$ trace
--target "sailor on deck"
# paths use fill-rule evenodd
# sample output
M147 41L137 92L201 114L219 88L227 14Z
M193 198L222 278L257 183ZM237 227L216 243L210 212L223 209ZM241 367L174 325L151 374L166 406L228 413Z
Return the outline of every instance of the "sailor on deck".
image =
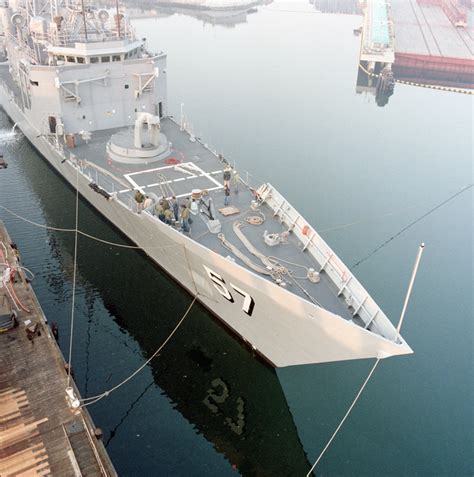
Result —
M185 234L190 232L190 212L188 208L185 204L181 204L180 217L182 230Z
M135 192L134 198L136 202L137 206L137 213L140 214L143 209L143 205L145 197L144 196L140 191L140 190L137 189Z

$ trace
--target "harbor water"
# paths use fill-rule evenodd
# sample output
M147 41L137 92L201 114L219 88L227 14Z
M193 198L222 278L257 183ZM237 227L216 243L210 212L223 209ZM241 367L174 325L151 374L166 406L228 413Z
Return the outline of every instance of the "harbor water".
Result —
M352 32L362 24L359 16L316 13L306 2L274 2L231 28L180 15L135 20L133 24L152 50L168 53L167 78L171 113L178 120L182 101L194 134L222 154L256 185L267 180L279 189L347 264L394 323L398 322L419 243L427 244L401 333L416 353L382 361L354 409L315 471L320 476L466 476L474 474L473 450L474 365L473 356L473 211L472 188L444 202L472 183L472 96L397 84L387 106L378 107L373 96L356 93L360 39ZM371 368L373 360L345 362L272 370L197 303L172 339L149 366L119 390L89 407L94 422L103 429L105 445L120 476L306 475L340 421ZM120 382L147 360L169 335L193 299L137 249L122 248L80 236L78 246L73 358L76 382L83 396L94 396ZM48 319L59 323L59 344L66 355L69 346L74 248L74 234L53 229L75 227L75 192L51 169L20 133L4 152L8 168L0 170L0 205L51 230L30 224L0 208L0 216L20 249L23 264L35 274L33 286ZM83 200L79 204L79 229L108 242L133 245ZM0 112L1 135L6 139L13 124Z

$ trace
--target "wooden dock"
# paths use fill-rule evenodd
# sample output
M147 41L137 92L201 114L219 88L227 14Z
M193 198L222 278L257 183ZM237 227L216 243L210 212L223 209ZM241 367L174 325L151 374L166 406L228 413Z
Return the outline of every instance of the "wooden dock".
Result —
M0 333L0 477L27 476L113 476L117 475L101 441L95 436L93 423L86 409L72 409L66 397L67 377L64 359L50 329L32 288L21 269L17 251L13 248L4 224L0 222L0 295L5 295L17 313L18 327ZM2 277L7 266L17 270L15 279L6 290ZM71 379L71 385L79 398L79 394ZM13 302L19 302L23 305L16 307Z

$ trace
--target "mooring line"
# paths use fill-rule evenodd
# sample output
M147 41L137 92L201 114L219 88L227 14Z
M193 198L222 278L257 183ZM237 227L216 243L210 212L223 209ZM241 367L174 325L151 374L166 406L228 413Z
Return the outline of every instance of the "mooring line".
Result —
M34 226L48 230L60 232L75 233L77 232L78 234L95 241L108 245L121 248L139 250L146 251L144 247L133 245L122 244L114 242L109 241L93 235L89 234L78 229L62 228L54 227L41 224L38 223L19 215L6 207L0 205L0 208L19 219ZM173 244L175 245L159 246L147 246L146 249L165 249L177 247L183 244Z
M69 387L71 378L72 366L72 359L73 337L74 328L75 308L76 285L77 267L78 236L77 229L78 231L79 205L78 176L78 171L76 177L76 192L75 215L75 235L74 244L73 267L72 299L71 310L71 324L70 329L69 352L68 360L67 379L67 387Z
M119 383L108 390L102 393L95 396L90 397L81 399L82 404L81 407L85 407L95 403L104 398L109 396L113 392L125 384L129 381L147 366L158 354L165 346L177 331L186 318L190 312L199 295L198 293L193 299L191 303L182 317L174 328L165 340L157 349L147 361L146 361L130 375Z
M358 261L353 265L349 268L352 270L368 259L385 246L404 232L423 219L449 202L455 198L468 190L474 186L474 183L472 183L458 191L449 197L409 224L401 229L400 231L386 240L380 245L373 250L367 255Z
M305 477L309 477L320 461L329 447L336 436L357 402L374 372L379 363L382 358L377 358L377 359L371 370L368 375L358 392L353 401L326 445L323 449L315 462Z

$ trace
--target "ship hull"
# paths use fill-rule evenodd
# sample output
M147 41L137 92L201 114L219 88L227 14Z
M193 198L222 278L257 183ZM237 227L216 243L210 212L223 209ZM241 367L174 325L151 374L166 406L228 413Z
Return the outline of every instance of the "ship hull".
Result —
M73 187L77 186L80 194L96 209L132 241L144 250L147 255L254 349L273 365L277 367L305 364L409 354L413 350L403 341L399 343L384 338L305 300L244 268L218 253L205 247L146 213L138 214L133 212L122 203L114 199L108 200L89 187L90 181L60 155L34 127L12 99L7 88L0 84L0 102L6 112L22 131L31 143L61 176ZM124 270L124 280L129 279Z

